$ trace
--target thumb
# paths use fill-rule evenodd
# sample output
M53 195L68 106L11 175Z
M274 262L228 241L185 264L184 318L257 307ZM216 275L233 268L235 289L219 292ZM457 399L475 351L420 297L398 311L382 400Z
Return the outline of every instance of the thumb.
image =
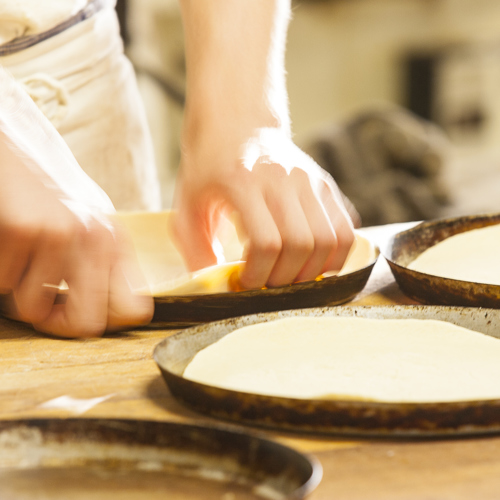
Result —
M115 225L115 239L118 245L116 251L116 259L111 268L109 282L108 315L107 331L114 331L133 326L148 324L152 318L154 310L153 300L149 293L149 288L140 268L132 243L120 227Z
M191 207L184 204L174 214L172 228L175 244L182 255L187 266L190 271L194 271L217 264L217 258L212 247L214 235L209 222L209 215L198 208Z

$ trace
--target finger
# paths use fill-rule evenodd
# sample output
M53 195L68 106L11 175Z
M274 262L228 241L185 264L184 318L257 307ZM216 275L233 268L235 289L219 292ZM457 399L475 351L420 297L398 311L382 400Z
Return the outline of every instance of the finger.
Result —
M154 310L154 305L152 297L145 293L147 289L147 283L139 268L135 254L129 241L120 233L115 236L120 253L116 263L112 267L110 275L107 330L112 331L134 326L147 324L151 321Z
M313 280L322 273L329 256L337 251L338 243L336 235L330 220L320 199L314 192L308 179L307 174L303 171L295 168L292 172L291 178L301 193L299 198L306 218L314 240L314 250L300 272L296 277L296 281L300 281Z
M272 270L281 252L282 244L280 233L260 190L251 186L247 189L242 189L232 203L235 209L239 213L242 227L248 239L245 249L245 256L246 264L240 276L241 285L248 289L261 288L266 285Z
M213 237L213 233L210 226L209 214L201 210L193 203L182 203L174 216L174 220L172 230L177 244L185 260L189 270L194 271L217 264L217 258L212 247Z
M315 241L307 219L292 182L287 183L281 183L281 188L278 192L269 185L266 191L266 202L278 229L282 240L282 249L270 275L268 281L269 286L280 286L295 281L302 268L314 252ZM273 168L272 164L267 168Z
M335 191L333 186L327 182L323 185L322 194L323 205L335 232L337 240L337 248L331 252L322 270L324 272L331 270L340 271L344 263L355 240L355 236L352 222L342 202Z
M154 305L153 298L148 295L135 292L131 289L129 282L121 265L115 265L112 270L110 277L110 288L108 317L106 331L115 331L136 326L145 325L151 321L154 311Z
M345 206L353 225L353 227L357 229L361 227L362 223L362 219L361 216L354 205L351 201L343 192L339 190L344 206Z
M49 316L56 297L59 291L58 286L63 278L65 266L65 253L68 242L68 236L63 233L56 234L52 231L49 236L39 238L36 250L30 261L29 265L18 285L14 290L14 296L19 314L23 321L30 323L41 323ZM54 286L43 286L49 284Z
M29 263L30 254L32 245L29 237L21 234L17 235L11 234L2 234L0 246L0 294L7 293L17 287Z
M57 305L53 307L50 316L44 321L34 325L38 330L64 337L94 337L102 334L106 329L108 313L109 279L112 259L113 239L109 231L96 223L91 223L91 227L76 238L71 250L65 276L69 289L65 305Z

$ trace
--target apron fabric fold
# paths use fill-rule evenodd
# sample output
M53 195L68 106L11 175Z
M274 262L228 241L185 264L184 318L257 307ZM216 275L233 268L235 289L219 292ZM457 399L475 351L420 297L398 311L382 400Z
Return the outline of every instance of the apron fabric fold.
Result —
M0 63L15 79L64 139L81 167L108 195L117 210L157 210L161 208L160 189L155 166L153 150L145 114L138 90L132 65L124 55L115 10L107 6L85 19L59 33L21 51L0 57Z

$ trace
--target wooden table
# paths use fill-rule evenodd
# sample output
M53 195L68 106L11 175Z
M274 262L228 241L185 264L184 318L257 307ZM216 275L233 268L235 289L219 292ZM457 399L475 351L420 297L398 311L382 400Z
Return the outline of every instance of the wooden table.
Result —
M77 340L60 340L40 335L25 325L0 319L0 419L15 419L33 417L68 417L78 415L87 402L91 405L82 415L89 417L150 419L166 421L219 423L186 409L172 398L152 358L152 351L160 340L176 332L170 331L134 331L97 339ZM324 478L315 492L310 496L311 500L366 500L391 499L417 500L500 499L500 437L415 441L364 440L355 442L334 438L261 431L269 437L307 453L313 453L323 464ZM385 262L381 257L366 288L352 303L360 305L409 304L413 302L402 295L394 281ZM386 239L388 232L380 229L372 233L376 238ZM57 399L66 396L74 399Z

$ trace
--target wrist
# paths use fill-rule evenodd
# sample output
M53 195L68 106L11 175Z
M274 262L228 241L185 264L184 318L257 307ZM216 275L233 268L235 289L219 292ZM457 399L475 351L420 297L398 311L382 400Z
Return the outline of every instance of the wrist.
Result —
M278 134L291 138L288 116L283 121L270 106L259 107L255 106L252 110L242 109L236 105L230 105L227 101L218 106L207 100L197 106L189 104L186 108L181 138L183 156L195 155L202 160L215 156L219 158L224 157L235 159L240 157L246 144L260 135L261 130L273 130Z
M255 129L265 128L288 129L288 114L281 112L268 102L265 95L254 99L244 95L238 98L233 99L222 96L218 98L198 94L196 99L188 99L185 110L183 128L183 140L189 142L193 139L205 135L227 137L238 137L243 138L252 134Z

